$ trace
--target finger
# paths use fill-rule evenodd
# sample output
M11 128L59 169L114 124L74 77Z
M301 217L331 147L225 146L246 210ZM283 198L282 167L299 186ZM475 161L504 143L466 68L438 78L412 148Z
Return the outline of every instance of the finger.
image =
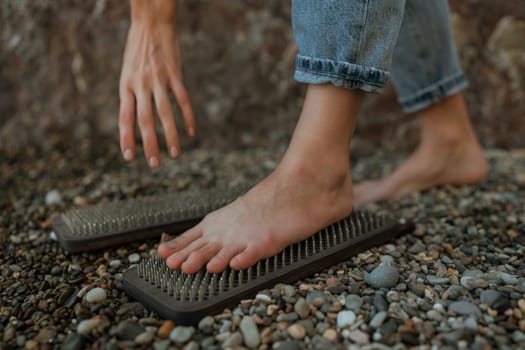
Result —
M119 123L120 145L123 156L127 160L132 160L135 155L135 137L134 133L135 123L135 99L133 94L129 89L122 88L120 95Z
M154 98L156 106L157 111L163 127L167 146L169 155L174 158L180 153L180 145L179 141L178 134L172 109L167 92L159 84L154 93Z
M158 248L158 252L161 257L165 259L170 255L185 248L187 246L192 242L202 237L202 225L198 224L185 232L179 236L167 242L160 244Z
M171 88L182 114L183 119L185 124L187 134L191 137L195 137L195 118L193 110L189 96L186 89L182 83L177 79L171 79Z
M160 166L160 160L159 149L156 134L152 108L152 98L149 91L141 91L141 94L137 96L137 106L138 122L143 144L144 151L148 164L153 168Z

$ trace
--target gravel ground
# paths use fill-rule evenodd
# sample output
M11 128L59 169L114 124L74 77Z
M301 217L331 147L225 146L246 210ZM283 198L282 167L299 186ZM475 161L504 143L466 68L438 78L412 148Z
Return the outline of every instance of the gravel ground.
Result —
M275 285L219 315L206 317L195 327L182 327L161 319L124 294L121 282L122 272L132 264L154 254L157 241L139 242L90 254L67 254L53 239L51 218L67 208L90 205L124 198L214 186L234 186L260 178L274 168L284 146L276 150L253 149L222 154L216 151L192 150L182 155L178 161L167 161L160 170L149 171L142 160L129 164L122 163L117 148L83 142L74 149L62 149L56 145L14 153L0 152L0 265L0 348L46 349L51 348L77 349L88 348L121 349L150 347L157 350L173 348L198 349L257 347L261 349L340 348L357 349L420 348L507 349L525 347L525 263L524 259L525 213L525 151L488 151L491 167L490 178L478 187L444 187L402 199L369 206L371 210L388 212L417 223L416 233L371 250L292 285ZM390 172L400 158L380 154L366 159L358 159L353 169L355 180Z

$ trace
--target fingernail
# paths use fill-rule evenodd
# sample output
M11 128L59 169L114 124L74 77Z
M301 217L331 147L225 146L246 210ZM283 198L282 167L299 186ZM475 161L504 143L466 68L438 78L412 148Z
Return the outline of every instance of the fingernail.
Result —
M123 156L124 154L124 159L127 160L131 160L133 156L131 149L130 150L129 148L125 150Z
M195 131L194 127L189 127L188 132L191 137L194 137L195 135Z
M157 157L155 156L153 156L149 158L149 163L151 167L158 167L159 165L159 161Z
M178 245L177 244L174 240L169 240L171 241L164 242L161 244L168 248L174 248Z
M173 147L171 147L170 151L170 155L173 157L177 157L178 153L179 154L177 149L174 145Z

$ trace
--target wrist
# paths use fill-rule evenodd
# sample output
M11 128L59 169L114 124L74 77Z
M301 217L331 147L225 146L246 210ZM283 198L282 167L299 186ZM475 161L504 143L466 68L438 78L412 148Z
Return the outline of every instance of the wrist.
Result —
M137 23L141 22L144 23L174 23L176 14L177 0L130 0L131 8L131 18L132 22Z

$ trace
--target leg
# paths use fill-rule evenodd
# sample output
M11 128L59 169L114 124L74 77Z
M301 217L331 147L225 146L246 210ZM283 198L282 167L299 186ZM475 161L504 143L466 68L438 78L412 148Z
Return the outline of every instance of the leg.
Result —
M480 146L472 129L462 93L467 84L459 63L459 58L453 42L446 0L409 0L405 6L405 14L393 58L392 69L393 82L397 90L400 102L406 112L418 112L421 129L420 144L415 152L391 175L378 181L369 181L355 185L354 204L362 204L397 197L445 184L474 184L483 180L487 172L487 164Z
M393 48L388 46L396 39L402 16L402 6L393 6L390 1L379 1L372 7L362 3L344 0L322 1L302 0L293 2L293 25L300 53L297 58L296 79L309 84L301 115L288 149L275 171L246 194L227 206L206 216L202 222L179 237L159 246L159 255L166 259L169 267L191 273L206 265L209 272L220 272L229 266L235 269L248 267L260 259L274 255L289 245L308 237L320 229L349 215L352 209L352 183L349 172L349 147L363 93L356 90L375 91L384 86Z

